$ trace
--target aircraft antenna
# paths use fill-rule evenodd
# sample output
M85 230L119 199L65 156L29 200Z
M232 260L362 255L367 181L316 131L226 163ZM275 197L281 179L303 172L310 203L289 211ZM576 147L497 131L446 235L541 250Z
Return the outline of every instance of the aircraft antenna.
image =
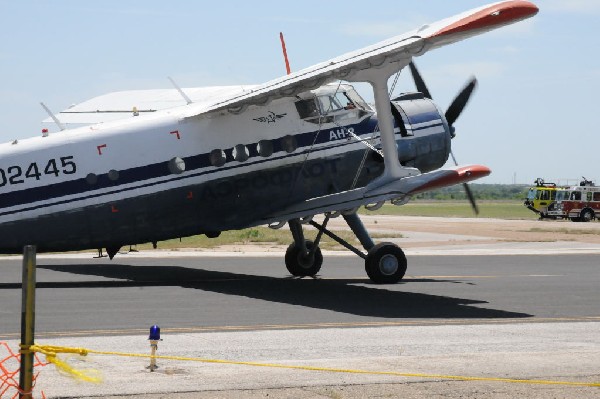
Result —
M40 104L57 125L61 131L65 130L66 128L52 112L43 102L40 102Z
M184 99L188 105L192 103L193 102L183 91L171 77L168 77L168 78L172 84L176 89L179 93Z
M286 70L288 75L291 74L291 71L287 53L284 39L283 34L284 33L280 32L280 39L286 67Z

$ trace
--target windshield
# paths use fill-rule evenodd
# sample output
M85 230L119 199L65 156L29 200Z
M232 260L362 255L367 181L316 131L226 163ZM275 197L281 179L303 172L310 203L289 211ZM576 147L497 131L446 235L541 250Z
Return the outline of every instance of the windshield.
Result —
M533 188L530 188L528 193L527 195L527 199L532 200L536 199L536 192L537 190Z
M348 89L344 94L352 101L354 105L360 109L368 111L371 111L371 108L357 92L353 89Z
M556 195L556 201L564 201L562 200L568 199L569 195L569 191L558 191Z

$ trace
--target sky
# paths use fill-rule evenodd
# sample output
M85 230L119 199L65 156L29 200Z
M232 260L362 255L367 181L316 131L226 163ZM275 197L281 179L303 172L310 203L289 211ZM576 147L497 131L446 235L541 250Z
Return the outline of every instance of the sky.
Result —
M256 2L223 0L219 2L146 0L56 1L0 0L0 143L39 135L42 127L57 128L40 124L48 116L40 105L41 100L56 113L71 105L111 91L138 89L173 88L166 77L172 76L180 87L249 84L260 84L286 74L278 33L284 32L291 69L298 70L436 21L488 3L474 0L372 1L264 1ZM415 60L437 104L444 110L471 76L477 76L479 85L466 109L455 124L457 136L452 142L455 155L460 164L482 164L492 168L492 174L478 183L529 184L539 177L562 184L574 184L584 176L600 183L600 100L600 0L533 0L541 11L529 20L429 52ZM402 72L395 93L415 91L408 69ZM365 98L373 100L367 85L358 88Z

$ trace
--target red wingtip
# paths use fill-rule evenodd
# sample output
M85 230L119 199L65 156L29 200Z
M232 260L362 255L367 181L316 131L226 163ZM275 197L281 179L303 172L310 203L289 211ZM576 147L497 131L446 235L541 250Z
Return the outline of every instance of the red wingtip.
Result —
M529 1L521 0L510 0L488 7L458 21L444 28L429 37L435 37L481 29L491 28L497 25L503 25L518 21L535 15L539 10L537 6Z
M449 173L444 173L444 174L422 186L416 188L409 194L415 194L430 190L454 185L467 182L488 176L492 171L487 167L482 165L468 165L466 166L461 166L448 170Z

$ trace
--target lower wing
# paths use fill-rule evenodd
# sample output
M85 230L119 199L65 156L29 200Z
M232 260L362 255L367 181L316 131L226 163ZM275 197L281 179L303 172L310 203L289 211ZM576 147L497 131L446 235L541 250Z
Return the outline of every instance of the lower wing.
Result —
M481 165L468 165L442 169L418 175L396 179L374 186L370 185L360 188L321 197L311 198L267 217L263 222L274 223L327 212L341 212L357 208L363 205L373 204L388 200L408 201L412 195L438 188L464 183L487 176L491 173L490 169Z

